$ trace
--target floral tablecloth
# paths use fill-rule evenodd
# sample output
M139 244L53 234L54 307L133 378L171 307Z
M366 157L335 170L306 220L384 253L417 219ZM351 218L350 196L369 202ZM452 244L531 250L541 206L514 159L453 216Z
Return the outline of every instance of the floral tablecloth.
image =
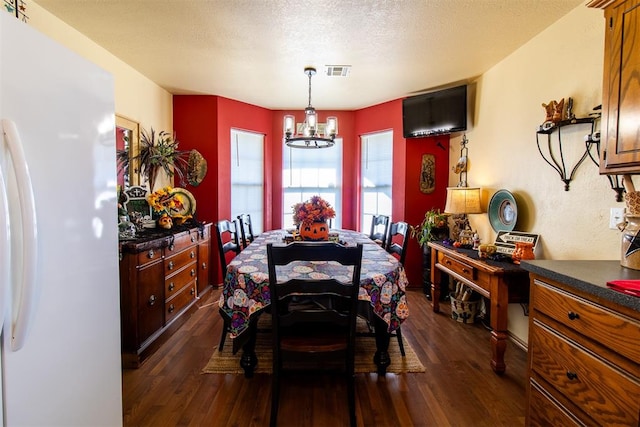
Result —
M270 305L270 295L266 247L268 243L282 243L285 232L282 229L263 233L229 263L219 304L231 319L231 338L236 337L247 329L251 315ZM383 319L388 326L388 332L396 331L409 314L405 291L407 280L403 266L392 256L362 233L346 230L339 230L340 241L348 245L364 243L359 300L369 302L374 314ZM317 278L344 276L347 280L348 268L337 264L321 262L319 263L294 263L277 272L280 275Z

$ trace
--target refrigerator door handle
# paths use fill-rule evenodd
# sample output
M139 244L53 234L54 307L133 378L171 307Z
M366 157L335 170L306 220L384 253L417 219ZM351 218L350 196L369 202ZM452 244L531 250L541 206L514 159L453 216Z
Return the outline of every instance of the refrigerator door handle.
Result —
M11 329L11 349L16 352L24 345L35 308L36 296L38 255L37 238L38 233L34 193L28 166L25 157L18 131L14 122L8 119L2 119L2 127L6 142L10 152L15 173L19 196L22 228L22 253L20 257L22 261L22 282L19 286L19 301L16 307L11 307L15 311L14 322Z
M9 294L10 278L10 222L7 189L6 181L4 175L3 164L0 162L0 222L2 225L0 228L0 314L0 330L4 329L3 328L6 312L7 299Z

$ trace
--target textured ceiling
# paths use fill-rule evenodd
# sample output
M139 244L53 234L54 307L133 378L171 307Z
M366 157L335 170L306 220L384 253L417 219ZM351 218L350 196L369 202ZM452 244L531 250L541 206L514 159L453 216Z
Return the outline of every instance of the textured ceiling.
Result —
M318 109L353 110L459 82L470 81L487 70L575 7L584 4L585 0L400 0L396 1L342 0L32 0L94 41L170 92L176 94L214 94L273 109L300 109L307 105L307 76L303 73L304 66L316 66L318 73L312 80L312 104ZM348 77L330 77L323 74L324 65L352 65Z

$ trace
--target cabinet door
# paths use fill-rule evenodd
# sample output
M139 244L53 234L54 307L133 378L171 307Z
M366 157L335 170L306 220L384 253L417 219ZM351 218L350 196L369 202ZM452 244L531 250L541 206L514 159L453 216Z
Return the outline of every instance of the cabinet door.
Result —
M159 262L148 266L139 270L138 275L138 296L138 345L142 345L148 338L163 327L164 323L164 304L165 300L163 291L164 279L163 263Z
M211 285L210 280L210 239L200 242L198 249L198 266L197 287L198 295L200 296L209 289Z
M605 10L606 23L603 86L603 150L601 150L600 173L640 173L640 80L637 75L640 71L640 5L640 0L628 0L622 3L618 2Z

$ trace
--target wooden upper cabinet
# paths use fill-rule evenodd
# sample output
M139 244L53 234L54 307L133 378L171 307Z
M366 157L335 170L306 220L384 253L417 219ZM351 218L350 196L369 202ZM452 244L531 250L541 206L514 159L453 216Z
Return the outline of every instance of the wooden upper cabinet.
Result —
M606 22L604 55L602 123L600 174L640 173L640 0L594 0L587 5L604 9Z

